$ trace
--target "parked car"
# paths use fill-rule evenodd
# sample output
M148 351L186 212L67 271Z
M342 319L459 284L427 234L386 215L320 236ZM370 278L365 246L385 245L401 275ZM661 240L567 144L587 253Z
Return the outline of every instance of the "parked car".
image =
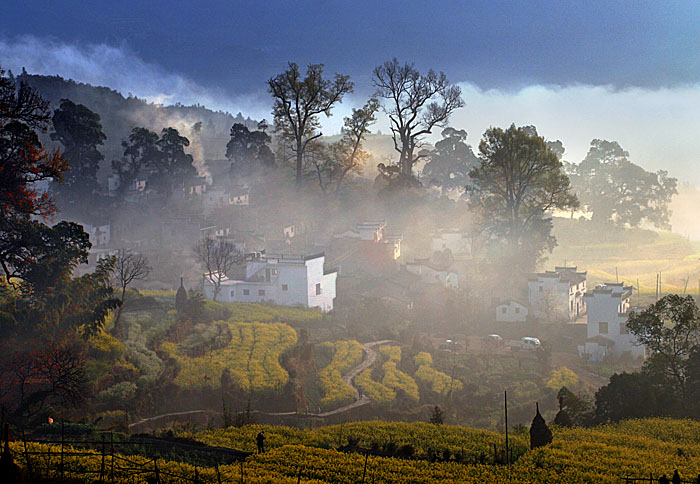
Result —
M439 348L440 350L445 351L449 351L456 352L461 346L461 344L457 342L450 339L448 339L439 344Z
M504 340L503 339L500 335L496 334L488 334L485 339L488 344L502 345Z
M522 350L533 351L537 350L541 348L541 343L539 339L534 337L523 337L519 340L512 340L506 341L505 345L512 348L516 350Z

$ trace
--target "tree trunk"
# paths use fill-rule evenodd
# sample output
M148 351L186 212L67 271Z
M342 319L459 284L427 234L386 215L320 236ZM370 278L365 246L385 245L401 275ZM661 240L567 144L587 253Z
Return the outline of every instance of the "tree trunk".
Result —
M302 163L303 157L302 148L302 144L300 140L297 141L296 160L296 189L299 190L301 189L302 177Z
M126 286L122 287L121 301L121 305L117 309L117 313L115 318L114 323L113 333L117 336L122 336L122 329L119 325L120 318L124 303Z

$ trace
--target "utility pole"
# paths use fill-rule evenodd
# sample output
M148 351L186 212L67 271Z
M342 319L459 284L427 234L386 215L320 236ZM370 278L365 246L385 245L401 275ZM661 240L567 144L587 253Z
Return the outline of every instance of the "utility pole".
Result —
M615 268L616 272L616 283L619 283L618 269L617 265Z
M508 416L507 395L507 391L504 391L504 395L505 423L505 442L506 450L505 448L506 460L506 465L510 466L509 451L509 445L508 422Z
M656 286L655 297L655 301L658 301L659 291L659 273L657 273L656 278Z

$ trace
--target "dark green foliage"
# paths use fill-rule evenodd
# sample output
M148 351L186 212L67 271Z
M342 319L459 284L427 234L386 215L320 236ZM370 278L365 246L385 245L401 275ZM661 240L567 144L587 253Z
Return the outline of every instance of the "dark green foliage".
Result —
M437 405L433 408L430 419L430 423L434 424L439 425L443 424L445 418L444 411Z
M519 127L512 125L508 129L494 128L487 130L479 146L480 165L470 171L471 184L468 188L471 208L480 216L480 225L491 248L495 250L491 257L501 262L509 274L532 271L544 252L552 250L557 242L551 233L552 224L549 212L554 209L563 209L578 206L578 199L571 193L569 179L562 171L562 164L554 153L548 148L544 138L538 136L533 127Z
M159 152L150 159L149 166L154 170L148 182L161 193L168 197L176 186L181 186L187 181L197 176L197 172L193 165L193 156L185 153L184 148L190 145L189 139L180 135L177 129L169 127L162 130L160 139L156 143Z
M667 171L649 172L629 160L629 154L615 141L593 139L587 157L578 165L568 165L568 170L573 186L585 208L592 213L593 221L611 222L617 225L638 227L644 220L661 229L670 229L670 203L673 195L677 194L677 179L668 176Z
M641 312L632 311L629 316L627 326L631 334L635 335L640 343L645 345L652 353L652 360L658 360L668 378L672 379L681 396L685 395L687 386L685 381L686 377L685 365L692 350L700 345L700 313L693 297L671 294L664 297Z
M100 116L81 104L77 104L67 99L62 99L60 106L54 113L52 120L54 130L51 134L51 139L60 142L64 147L63 154L70 164L71 168L64 176L64 184L56 186L68 203L76 203L85 196L98 191L97 174L100 164L104 157L97 148L103 144L106 137L102 130Z
M462 189L469 184L469 171L479 163L470 146L466 144L467 132L463 130L459 130L452 128L447 128L442 131L443 139L435 143L435 149L427 155L429 160L422 169L422 177L428 184L440 187L443 197L448 190Z
M231 128L230 139L226 146L226 157L231 161L231 165L230 169L231 173L240 176L249 176L263 168L272 168L275 163L274 155L269 146L271 142L271 137L264 131L260 130L251 132L244 124L236 123Z
M670 409L663 406L659 401L659 391L652 378L644 373L622 373L611 376L609 383L596 392L596 406L595 415L596 421L602 423L619 421L625 419L666 415L670 414Z
M557 394L557 399L559 403L559 411L555 417L554 424L567 427L578 426L586 426L592 423L593 419L593 405L583 396L575 394L563 386Z
M120 197L123 197L131 184L141 175L144 169L154 164L156 159L160 154L157 146L158 136L157 134L143 127L134 127L131 132L128 139L122 141L122 145L124 149L123 157L112 161L112 168L115 173L119 175L119 187L117 192Z

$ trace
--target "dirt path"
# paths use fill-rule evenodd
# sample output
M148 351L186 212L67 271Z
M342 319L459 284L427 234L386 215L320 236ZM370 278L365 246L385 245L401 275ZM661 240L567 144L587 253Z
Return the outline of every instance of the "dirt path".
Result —
M383 340L362 344L365 356L362 362L343 376L343 381L353 389L355 402L326 412L301 414L297 412L285 412L273 413L256 411L253 413L262 413L273 416L291 416L296 415L321 418L339 414L367 404L371 402L370 398L365 395L360 397L358 388L354 384L354 378L375 363L378 355L376 347L395 342L391 340ZM168 413L142 419L137 422L129 424L130 428L169 417L202 414L220 414L220 412L205 410L192 410L192 411Z

